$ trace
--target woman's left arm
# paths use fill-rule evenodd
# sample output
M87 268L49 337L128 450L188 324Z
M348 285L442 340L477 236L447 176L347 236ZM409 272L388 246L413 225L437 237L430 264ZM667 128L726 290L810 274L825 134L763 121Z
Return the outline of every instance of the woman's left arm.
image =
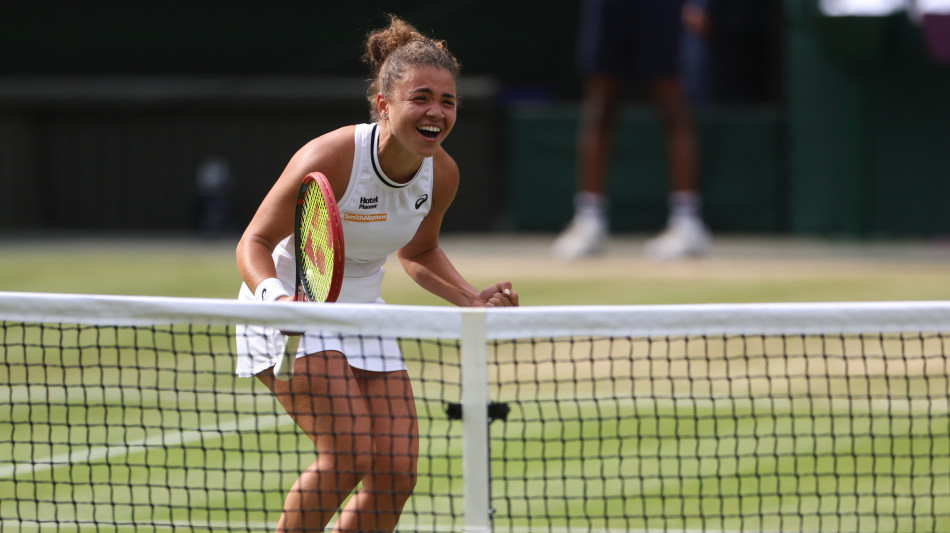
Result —
M508 281L497 283L483 290L479 291L466 281L453 265L439 245L439 235L443 218L457 191L459 180L459 172L456 164L446 153L440 152L436 157L434 173L433 194L433 205L421 224L412 240L396 253L407 274L423 288L453 304L464 307L497 307L518 305L518 295Z

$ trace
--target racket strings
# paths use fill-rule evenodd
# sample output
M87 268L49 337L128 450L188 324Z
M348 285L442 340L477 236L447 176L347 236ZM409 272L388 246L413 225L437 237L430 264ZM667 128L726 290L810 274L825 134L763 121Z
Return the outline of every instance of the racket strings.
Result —
M301 282L305 284L308 292L315 301L325 301L331 289L334 272L334 253L331 227L333 223L323 200L319 187L311 186L304 198L300 220L302 225L301 240L297 245L301 247L302 257L302 263Z

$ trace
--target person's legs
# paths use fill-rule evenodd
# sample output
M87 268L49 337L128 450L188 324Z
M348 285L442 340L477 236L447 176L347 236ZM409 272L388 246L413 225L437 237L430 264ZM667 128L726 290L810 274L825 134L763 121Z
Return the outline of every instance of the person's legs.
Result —
M670 180L671 192L698 191L698 156L691 114L684 90L678 78L672 76L654 79L650 84L651 93L663 125Z
M300 475L287 495L277 528L277 532L304 531L322 531L363 476L372 466L371 418L366 400L357 379L342 353L331 351L296 359L294 377L288 381L276 380L268 370L257 375L258 379L268 387L295 422L312 439L317 451L317 460Z
M617 77L602 75L593 75L585 81L577 145L578 169L578 190L595 194L603 195L606 190L607 172L612 151L613 131L617 121L620 102L624 88L623 81Z
M378 373L355 370L358 379L369 406L373 444L373 458L370 471L362 478L362 485L343 510L334 531L341 532L369 532L390 531L394 529L406 502L412 493L416 482L419 447L418 428L414 399L408 372Z
M685 93L679 79L673 76L655 78L651 83L651 91L663 126L670 180L669 213L666 229L658 236L647 242L646 251L649 256L658 259L670 259L704 254L708 248L709 236L701 217L701 199L698 176L699 158L691 114Z
M593 75L585 81L577 143L577 188L574 216L571 223L555 242L552 249L553 256L565 259L572 259L601 252L605 244L608 227L606 193L607 177L612 149L613 135L624 85L620 78L606 75Z

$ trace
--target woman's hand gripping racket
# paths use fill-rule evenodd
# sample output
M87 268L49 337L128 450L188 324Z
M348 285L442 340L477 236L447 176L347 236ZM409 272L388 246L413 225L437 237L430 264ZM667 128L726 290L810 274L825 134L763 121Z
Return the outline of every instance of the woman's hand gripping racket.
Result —
M327 178L322 173L312 172L305 177L300 188L296 204L294 224L294 242L297 292L294 301L334 302L338 297L343 277L345 259L342 227L336 202ZM302 333L286 333L287 340L283 356L274 367L274 376L281 380L289 380L293 375L294 362Z

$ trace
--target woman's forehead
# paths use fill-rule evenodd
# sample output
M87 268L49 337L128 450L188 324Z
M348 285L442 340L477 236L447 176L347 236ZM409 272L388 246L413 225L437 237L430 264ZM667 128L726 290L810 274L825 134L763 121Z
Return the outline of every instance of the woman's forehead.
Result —
M454 96L456 92L456 83L453 74L448 70L443 68L426 65L422 65L408 68L405 72L401 79L397 80L397 85L401 90L408 91L427 89L440 93L448 92Z

